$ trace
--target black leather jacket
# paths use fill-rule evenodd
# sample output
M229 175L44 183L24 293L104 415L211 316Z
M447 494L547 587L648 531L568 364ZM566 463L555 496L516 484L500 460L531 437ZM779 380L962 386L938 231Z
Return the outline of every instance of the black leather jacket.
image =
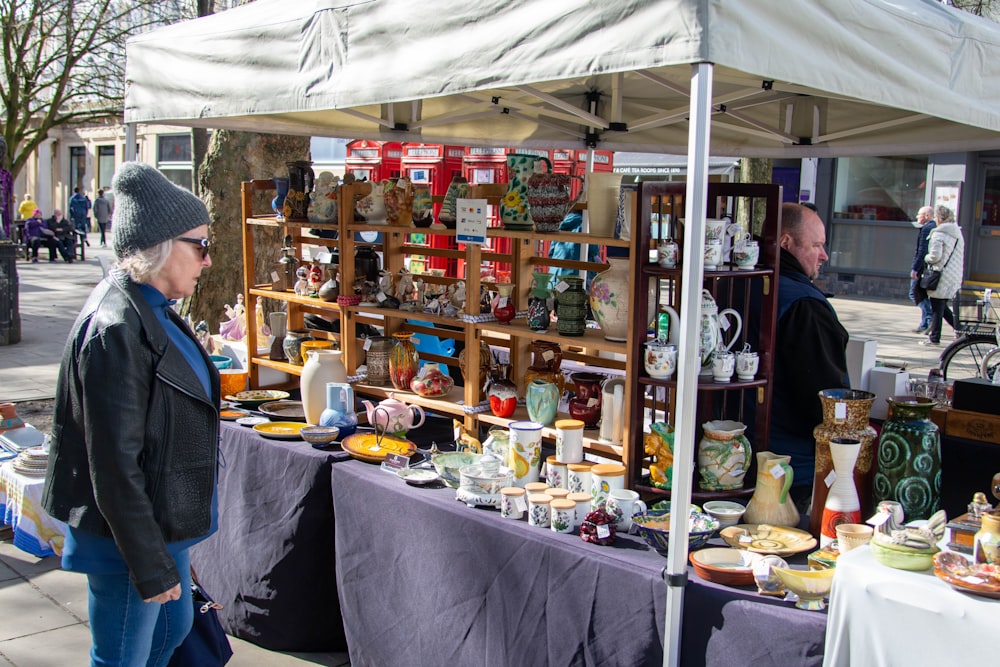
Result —
M114 271L94 289L76 321L64 351L57 384L52 441L42 504L51 515L79 529L114 539L129 568L132 580L143 599L160 594L181 581L165 543L201 537L210 530L219 438L219 375L202 349L211 378L212 396L206 398L201 382L152 311L138 287L123 271ZM188 327L170 310L181 329L194 338Z

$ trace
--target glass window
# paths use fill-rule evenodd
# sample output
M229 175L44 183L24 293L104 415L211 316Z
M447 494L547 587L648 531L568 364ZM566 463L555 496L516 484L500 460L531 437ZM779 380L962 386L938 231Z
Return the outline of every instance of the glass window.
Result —
M909 224L872 225L861 222L848 222L842 221L834 224L828 250L830 257L829 266L840 271L856 271L868 273L893 274L909 274L918 232Z
M345 162L347 154L347 144L349 140L345 139L325 137L312 137L310 144L311 159L317 163Z
M192 168L183 168L183 169L164 167L160 166L160 171L167 179L177 185L193 191Z
M97 178L98 188L108 190L115 170L115 148L112 144L111 146L98 146L98 153Z
M866 157L842 158L837 160L834 197L834 218L885 221L915 221L918 209L924 205L928 162L927 156L909 156L905 157Z
M157 137L158 143L158 150L157 155L158 162L185 162L190 164L192 160L191 138L190 134L183 134L179 135L160 135Z
M82 146L74 146L70 147L69 166L69 186L71 194L77 186L84 190L86 186L85 176L86 172L86 149Z

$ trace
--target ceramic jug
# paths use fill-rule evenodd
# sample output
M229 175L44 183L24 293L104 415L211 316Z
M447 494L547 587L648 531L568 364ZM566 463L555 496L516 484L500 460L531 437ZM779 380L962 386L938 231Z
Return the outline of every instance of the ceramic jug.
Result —
M414 192L412 183L406 178L399 178L395 182L387 181L384 196L385 205L389 224L409 227L412 223Z
M698 485L705 491L724 491L742 488L745 475L751 464L751 445L743 434L747 427L741 422L729 420L713 420L703 424L703 436L699 443L697 457L698 469L701 479Z
M315 177L310 161L302 160L285 162L289 173L289 188L284 200L283 211L286 220L308 221L308 210L310 195L314 185Z
M347 382L347 371L341 359L342 354L339 350L319 349L308 350L300 379L300 389L303 409L307 423L314 425L318 425L326 405L326 384L331 383L338 383L342 384Z
M787 455L778 455L768 451L757 452L757 479L755 491L747 506L742 522L749 524L764 524L786 526L797 526L799 521L799 513L789 493L793 480L793 472L789 462L791 457Z
M347 383L329 382L326 386L326 408L320 415L319 426L337 426L340 430L338 438L342 439L354 433L357 427L358 420L354 408L354 397L353 388Z
M702 292L701 315L701 331L699 348L702 362L702 375L712 375L712 353L721 348L728 351L734 346L742 330L742 318L738 312L731 308L720 311L711 293L706 289ZM728 332L731 327L729 320L730 315L736 322L736 330L732 333Z
M471 187L466 178L460 174L456 174L449 185L440 209L438 217L438 222L445 227L453 230L457 224L457 199L468 198Z
M618 212L622 174L607 172L588 172L586 189L587 193L587 213L589 221L589 235L609 238L613 236Z
M528 200L528 181L535 172L537 162L543 161L547 167L548 172L552 172L552 165L548 158L529 154L511 153L506 156L508 175L508 190L501 203L500 210L501 220L505 228L529 231L533 229L533 221Z
M576 198L571 197L572 179L583 180L579 177L566 174L559 174L544 170L544 163L540 160L535 163L535 171L528 180L527 195L535 231L544 233L559 231L560 224L567 213L576 203L583 192L582 188Z
M388 224L388 214L385 201L385 194L388 182L386 180L371 183L371 190L368 195L359 200L356 210L366 224L375 225L384 225Z

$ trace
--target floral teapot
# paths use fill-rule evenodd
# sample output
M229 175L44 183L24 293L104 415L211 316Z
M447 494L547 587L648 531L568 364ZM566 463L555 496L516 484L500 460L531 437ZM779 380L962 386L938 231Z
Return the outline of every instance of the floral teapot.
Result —
M701 314L700 352L702 367L701 374L710 375L712 371L712 354L718 349L730 350L737 341L742 330L742 318L738 312L730 308L725 309L720 312L712 294L705 288L702 293ZM736 330L726 343L726 336L730 328L729 315L736 319Z
M374 405L368 400L361 401L367 412L368 421L379 432L402 436L410 429L419 427L424 423L425 415L421 407L415 405L411 406L395 398L391 391L389 397Z

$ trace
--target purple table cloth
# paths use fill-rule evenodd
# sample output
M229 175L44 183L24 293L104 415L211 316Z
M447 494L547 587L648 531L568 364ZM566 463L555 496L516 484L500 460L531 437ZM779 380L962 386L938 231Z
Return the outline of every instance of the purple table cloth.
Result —
M318 451L302 440L283 441L264 439L251 429L223 421L220 445L219 504L219 531L192 549L192 564L204 588L224 607L218 614L227 633L271 650L294 651L341 651L346 650L334 575L334 517L329 474L334 462L350 458L340 451Z
M667 561L636 536L621 536L613 548L585 544L577 535L563 535L501 518L497 511L487 508L470 509L455 499L455 490L416 488L368 463L350 462L332 467L334 504L337 509L336 558L337 585L352 666L416 665L595 665L662 665L665 591L661 573ZM821 663L826 615L794 609L791 604L758 596L754 589L742 590L703 582L691 571L686 591L682 664L781 666Z

